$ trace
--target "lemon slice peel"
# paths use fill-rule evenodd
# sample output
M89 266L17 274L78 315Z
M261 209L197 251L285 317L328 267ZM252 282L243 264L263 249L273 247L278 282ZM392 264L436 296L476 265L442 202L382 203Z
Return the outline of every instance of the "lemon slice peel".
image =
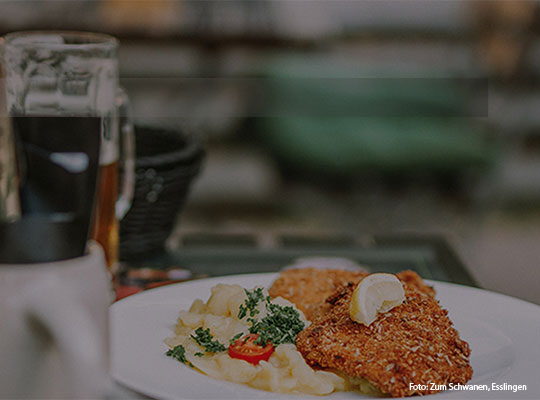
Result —
M395 275L386 273L375 273L367 276L358 284L353 293L349 309L350 317L357 322L369 326L377 317L378 313L386 313L403 302L405 298L403 285Z

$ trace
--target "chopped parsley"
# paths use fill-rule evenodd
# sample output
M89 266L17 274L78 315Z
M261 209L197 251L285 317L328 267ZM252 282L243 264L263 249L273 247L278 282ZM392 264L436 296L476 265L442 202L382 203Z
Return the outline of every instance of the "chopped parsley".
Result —
M230 344L234 344L235 341L239 339L243 336L243 333L241 332L237 334L231 338L229 342Z
M210 328L204 329L200 327L195 330L195 335L191 335L191 337L196 343L205 348L206 352L214 353L221 352L227 350L227 347L222 344L217 340L213 340L212 341L213 337L210 332Z
M295 343L297 334L303 330L305 326L297 310L290 306L282 306L271 303L269 295L265 298L261 288L257 288L251 292L245 290L247 297L243 305L240 306L238 318L242 319L249 313L247 320L251 325L248 332L259 335L256 343L263 346L270 342L277 346L284 343ZM267 311L267 315L260 320L257 320L256 316L259 312L256 308L261 300L265 300L265 307ZM234 337L233 339L237 338L240 334Z
M244 305L240 305L239 309L238 318L243 319L247 314L249 310L249 317L254 317L260 312L256 308L259 302L264 299L264 294L262 288L256 288L251 292L244 288L247 298L244 303Z
M203 353L199 352L193 354L195 355L193 356L202 357L205 355Z
M182 345L178 345L173 348L168 350L166 353L166 355L175 359L180 362L181 362L191 367L193 367L193 365L186 359L185 354L185 349Z
M276 345L287 343L295 344L298 333L303 330L305 326L298 313L292 306L282 306L275 304L267 303L266 306L268 313L264 318L252 324L251 328L249 329L250 333L255 333L259 335L257 343L262 345L271 342Z

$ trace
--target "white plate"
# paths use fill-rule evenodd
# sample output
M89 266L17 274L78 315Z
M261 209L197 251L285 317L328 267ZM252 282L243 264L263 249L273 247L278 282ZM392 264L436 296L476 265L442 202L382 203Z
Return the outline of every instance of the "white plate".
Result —
M249 288L259 285L269 286L275 278L276 274L253 274L213 278L172 285L147 291L127 298L112 305L110 311L111 322L112 374L119 383L146 395L161 399L247 399L310 398L321 399L321 397L284 395L275 394L224 381L215 380L195 371L164 355L167 349L162 340L172 335L178 312L187 309L195 298L207 300L210 294L210 288L218 283L237 284ZM527 391L448 391L428 397L436 399L540 399L540 307L514 298L478 289L440 282L431 282L434 286L441 304L446 309L463 339L469 343L472 350L471 358L474 374L470 384L487 384L490 389L492 384L527 385ZM325 397L330 400L366 398L356 392L338 392Z

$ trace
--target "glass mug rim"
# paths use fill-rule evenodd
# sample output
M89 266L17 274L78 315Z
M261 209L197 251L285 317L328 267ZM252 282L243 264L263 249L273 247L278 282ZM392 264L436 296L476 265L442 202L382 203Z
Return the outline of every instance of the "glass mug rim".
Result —
M103 33L81 31L59 30L29 30L27 31L19 31L7 33L4 37L4 45L9 46L23 48L32 48L36 47L54 50L76 50L109 49L114 50L118 48L119 40L113 36ZM38 38L57 37L59 36L66 40L62 43L43 40Z

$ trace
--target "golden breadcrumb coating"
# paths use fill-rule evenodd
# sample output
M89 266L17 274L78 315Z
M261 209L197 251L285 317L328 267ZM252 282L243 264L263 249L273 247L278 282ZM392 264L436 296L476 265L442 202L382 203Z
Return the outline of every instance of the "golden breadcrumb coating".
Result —
M416 279L412 279L413 284L407 283L407 279L402 279L405 292L405 301L388 312L380 315L369 327L354 321L349 316L350 299L357 282L351 282L338 288L327 300L328 307L323 314L315 316L313 323L297 336L297 347L309 364L315 367L324 368L340 371L351 377L364 378L384 393L396 397L434 393L440 390L431 390L431 384L466 383L472 376L473 372L469 362L470 350L468 344L460 339L447 314L429 292L420 290ZM412 390L409 383L427 385L427 390ZM408 279L413 277L407 272Z
M326 269L304 268L302 269L293 269L282 272L269 289L270 296L274 298L280 296L294 303L299 309L303 311L308 320L314 319L318 314L323 313L329 308L328 303L325 303L325 299L335 291L339 287L351 282L358 282L370 273L363 271L353 271L337 269ZM396 275L402 281L417 287L418 289L432 297L436 294L432 288L424 284L419 275L412 271L403 271Z
M368 272L360 270L356 271L333 269L301 268L303 269L293 269L282 272L269 289L269 295L273 298L280 296L294 303L305 315L309 321L318 314L320 305L325 305L324 300L338 288L352 281L358 281L368 275Z

